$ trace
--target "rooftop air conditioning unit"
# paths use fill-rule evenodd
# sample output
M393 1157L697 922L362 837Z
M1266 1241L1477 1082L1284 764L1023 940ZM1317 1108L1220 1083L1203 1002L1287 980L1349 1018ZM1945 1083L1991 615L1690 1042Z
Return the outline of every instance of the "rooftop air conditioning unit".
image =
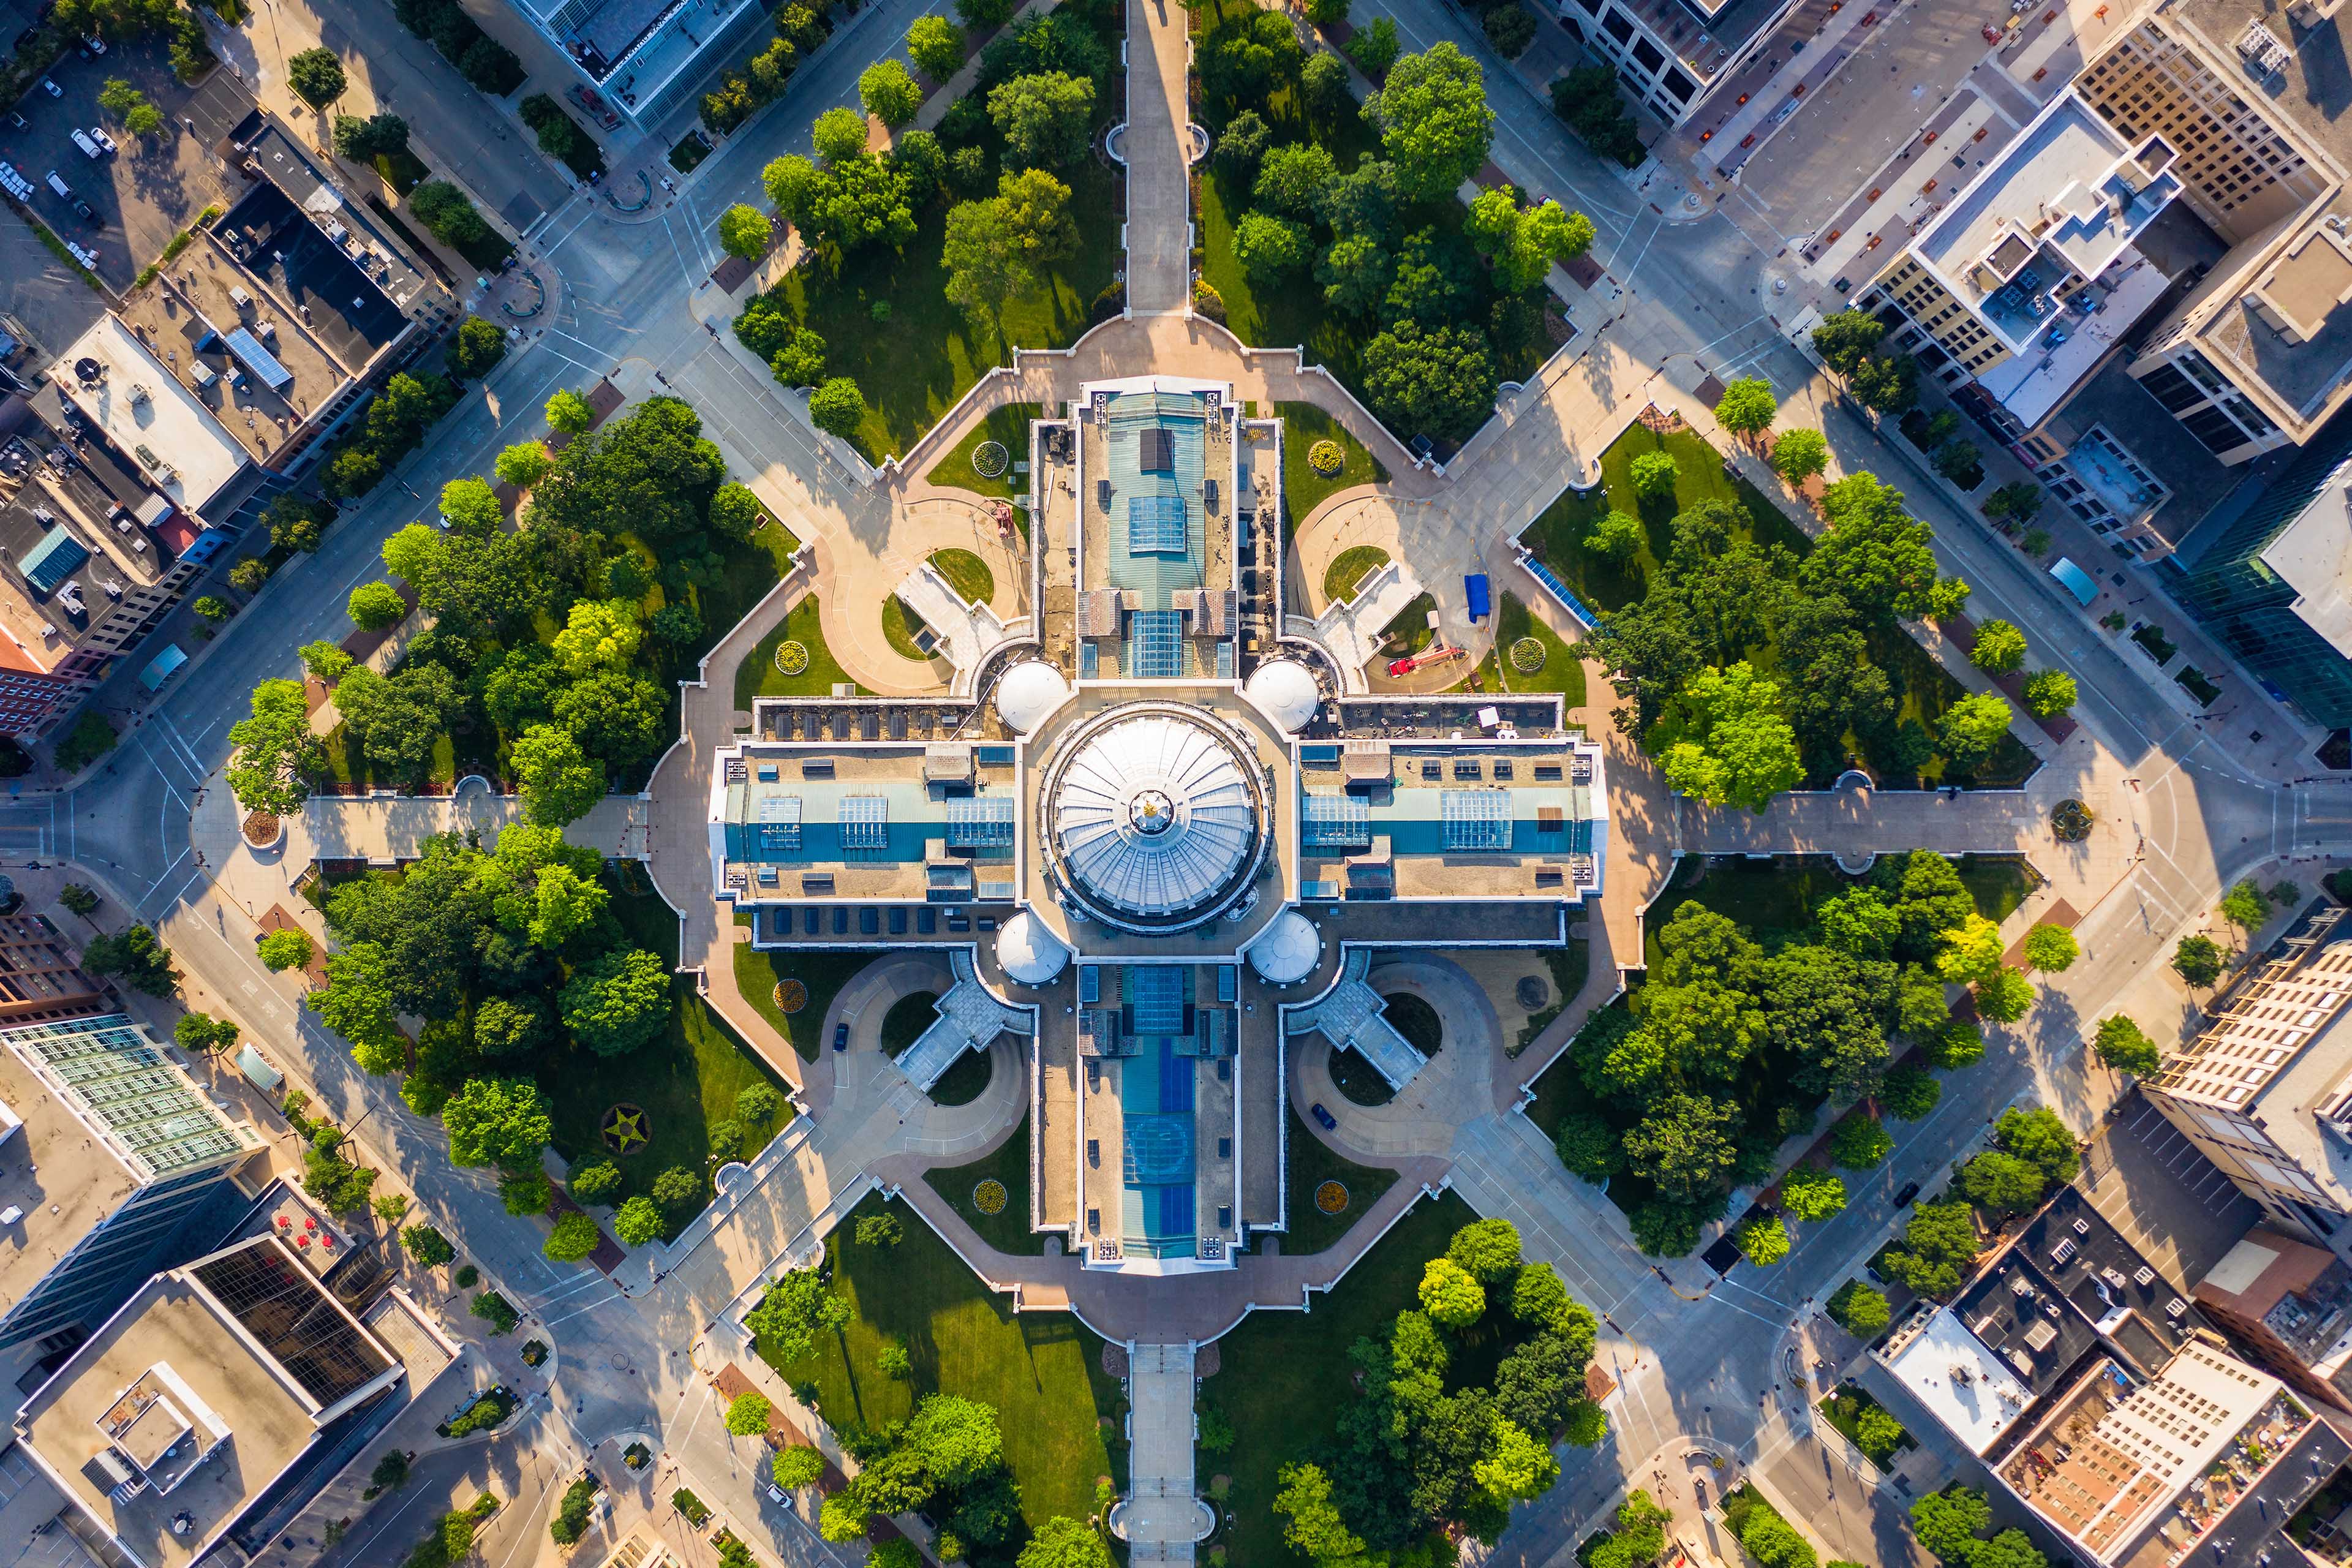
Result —
M152 393L149 387L142 384L133 384L130 390L130 401L134 408L149 404L152 400Z

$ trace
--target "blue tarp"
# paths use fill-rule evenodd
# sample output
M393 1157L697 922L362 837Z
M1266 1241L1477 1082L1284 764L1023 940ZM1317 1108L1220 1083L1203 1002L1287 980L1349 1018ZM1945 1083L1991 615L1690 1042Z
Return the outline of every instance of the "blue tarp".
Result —
M1484 620L1490 613L1491 609L1488 577L1483 574L1466 575L1465 582L1469 615L1474 622Z

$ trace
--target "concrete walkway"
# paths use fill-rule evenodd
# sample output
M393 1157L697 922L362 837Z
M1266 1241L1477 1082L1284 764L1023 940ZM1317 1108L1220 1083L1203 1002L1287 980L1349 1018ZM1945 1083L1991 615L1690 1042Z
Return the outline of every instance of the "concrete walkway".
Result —
M1191 221L1189 205L1189 139L1186 119L1190 10L1169 0L1127 0L1128 114L1119 149L1128 167L1127 294L1129 310L1141 316L1189 311L1191 300Z
M1130 1347L1128 1391L1129 1400L1130 1479L1127 1499L1113 1511L1113 1529L1129 1542L1130 1563L1187 1564L1195 1562L1195 1542L1204 1524L1213 1521L1197 1498L1195 1488L1195 1352L1191 1343L1138 1345Z

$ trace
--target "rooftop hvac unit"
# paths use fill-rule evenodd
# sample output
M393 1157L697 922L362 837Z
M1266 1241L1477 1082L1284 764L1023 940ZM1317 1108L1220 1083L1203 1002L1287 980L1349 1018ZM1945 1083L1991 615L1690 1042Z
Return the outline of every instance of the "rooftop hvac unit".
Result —
M240 310L250 309L254 303L253 297L240 285L233 285L227 290L232 300Z
M2292 58L2290 49L2261 20L2251 21L2237 41L2237 48L2247 64L2266 77L2282 72Z
M132 406L137 407L149 404L152 400L152 393L150 388L142 384L134 383L130 389L130 400Z

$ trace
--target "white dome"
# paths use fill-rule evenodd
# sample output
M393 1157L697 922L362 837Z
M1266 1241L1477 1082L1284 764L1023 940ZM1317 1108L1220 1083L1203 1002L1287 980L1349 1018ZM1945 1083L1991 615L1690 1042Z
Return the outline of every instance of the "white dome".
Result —
M1228 884L1257 846L1256 804L1234 743L1199 721L1167 711L1149 711L1117 721L1084 738L1058 772L1052 805L1056 843L1062 858L1082 892L1113 909L1156 921L1200 908Z
M1313 719L1322 698L1315 678L1303 663L1285 658L1262 664L1250 677L1245 686L1245 696L1283 731L1295 733Z
M1266 983L1287 985L1304 978L1314 970L1320 958L1321 939L1313 923L1295 909L1285 910L1246 950L1251 966Z
M997 935L996 952L999 963L1010 979L1025 985L1040 985L1049 983L1064 970L1071 956L1071 950L1032 912L1023 909L1004 922Z
M994 689L994 701L999 717L1010 729L1022 733L1029 732L1068 697L1069 687L1058 671L1045 662L1032 659L1013 665L1001 676Z

